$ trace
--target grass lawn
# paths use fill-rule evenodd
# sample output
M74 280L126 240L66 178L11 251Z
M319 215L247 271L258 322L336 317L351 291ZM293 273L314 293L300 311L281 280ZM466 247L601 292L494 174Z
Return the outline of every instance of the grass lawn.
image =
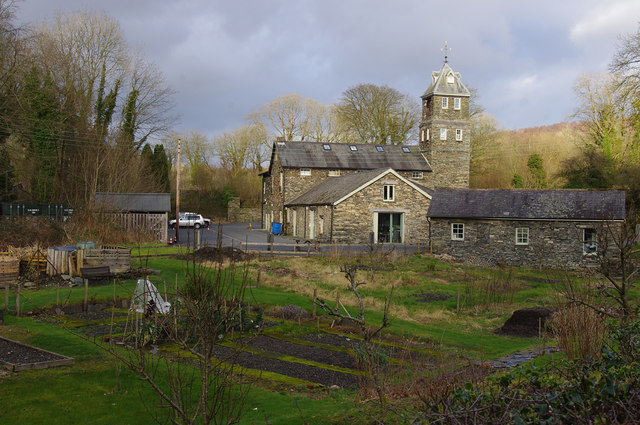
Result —
M415 256L389 263L372 278L367 270L359 271L359 278L368 283L361 287L368 323L379 324L382 318L381 308L393 285L391 323L385 334L423 341L446 356L453 354L480 360L491 359L539 344L537 338L521 338L498 335L493 332L517 309L525 306L552 305L557 301L558 278L537 271L516 269L505 271L453 265L425 257ZM80 338L56 325L30 317L21 317L5 314L5 325L0 327L0 335L32 344L77 359L73 365L44 370L27 371L0 375L0 423L59 424L79 423L112 424L151 424L147 409L158 411L159 403L153 392L132 373L124 369L119 372L115 361L104 351L91 342ZM246 265L249 278L247 301L269 312L291 303L312 312L314 290L331 304L338 297L350 314L357 315L356 299L346 288L346 281L339 268L344 260L314 257L290 259L257 259ZM344 423L345 411L350 415L358 410L357 395L354 391L310 392L279 384L276 389L254 386L251 390L242 424L300 424L304 421L315 424ZM184 284L187 262L164 257L132 258L132 266L159 270L160 274L149 277L162 293ZM24 290L21 297L21 311L26 312L55 306L57 290L54 286L35 291ZM90 285L89 298L94 301L110 301L113 297L113 284ZM84 291L82 287L60 288L60 299L68 304L82 303ZM115 280L118 298L131 298L136 282ZM155 247L142 247L135 255L155 254ZM161 254L175 252L176 248L159 248ZM15 295L10 293L9 310L14 309ZM364 417L348 421L355 424L368 422ZM313 327L312 322L302 326Z

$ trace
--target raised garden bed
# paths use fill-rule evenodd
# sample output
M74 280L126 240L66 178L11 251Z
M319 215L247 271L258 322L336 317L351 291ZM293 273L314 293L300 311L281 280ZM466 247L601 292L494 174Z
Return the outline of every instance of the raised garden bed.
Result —
M0 366L4 367L14 372L31 369L40 369L71 364L74 362L73 358L65 356L42 349L25 344L2 337L0 337Z

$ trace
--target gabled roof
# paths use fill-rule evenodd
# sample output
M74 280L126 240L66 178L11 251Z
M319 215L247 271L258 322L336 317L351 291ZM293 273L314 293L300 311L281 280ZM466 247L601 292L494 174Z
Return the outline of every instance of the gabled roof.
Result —
M304 205L337 205L351 196L382 178L390 174L412 187L430 200L431 194L425 190L426 188L406 179L390 168L376 170L362 171L347 174L337 177L331 177L325 180L291 201L286 203L285 206Z
M392 168L399 171L416 171L431 172L431 167L418 146L386 145L342 143L294 142L276 142L273 147L272 164L276 153L284 168L311 168L334 169L363 170L371 170L383 168Z
M618 190L599 191L591 190L503 190L437 189L433 193L433 197L428 213L428 217L435 218L484 218L526 220L538 219L549 220L625 220L625 192Z
M171 209L171 201L169 193L96 193L95 197L95 201L98 206L105 208L109 211L147 212L169 212Z
M454 72L446 61L440 71L433 71L431 75L431 83L425 92L422 96L423 99L432 95L453 95L463 97L470 97L470 92L463 82L462 82L460 73Z

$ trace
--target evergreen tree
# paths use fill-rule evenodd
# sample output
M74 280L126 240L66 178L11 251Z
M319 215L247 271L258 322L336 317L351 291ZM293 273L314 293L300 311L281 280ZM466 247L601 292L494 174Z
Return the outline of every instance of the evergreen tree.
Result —
M156 175L160 190L166 192L170 192L170 181L169 176L170 168L170 164L163 145L158 143L154 148L153 155L153 168Z
M544 169L543 159L537 154L533 154L528 158L527 166L530 172L533 179L533 184L534 188L539 189L546 188L546 173Z
M56 177L58 172L57 156L57 146L60 136L60 125L62 121L58 100L53 83L49 75L42 77L37 68L33 67L24 79L24 85L22 96L24 108L23 116L28 132L26 138L27 147L31 155L32 166L31 173L31 196L34 201L43 202L55 202Z

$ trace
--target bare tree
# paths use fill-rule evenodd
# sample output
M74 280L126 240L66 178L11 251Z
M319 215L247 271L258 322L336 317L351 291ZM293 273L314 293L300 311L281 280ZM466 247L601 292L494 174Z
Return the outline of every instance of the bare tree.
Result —
M419 106L417 102L407 95L387 86L379 86L372 84L360 84L346 90L337 104L336 109L338 119L344 131L348 133L348 137L364 142L382 144L401 144L415 139L416 126L419 120Z
M225 425L237 423L244 409L248 386L240 382L238 367L234 365L241 348L227 348L220 345L232 332L243 331L252 326L244 302L247 275L246 268L232 266L224 271L221 257L213 270L197 265L194 260L188 263L184 287L173 298L172 312L168 314L159 314L158 306L142 297L145 313L137 315L135 331L124 343L129 346L129 350L118 349L114 344L104 346L116 359L139 376L157 395L166 411L166 415L156 408L149 408L149 412L157 423L169 422L176 425L204 424ZM160 353L157 347L148 349L161 341L179 347L174 356Z
M255 124L246 125L214 137L214 149L220 159L221 165L230 172L232 177L236 177L244 170L251 168L255 170L259 170L263 161L266 160L267 136L265 127L260 123Z
M636 99L640 91L640 28L634 33L620 38L620 45L616 53L610 66L610 70L621 75L627 92L634 93Z
M250 121L263 123L268 126L275 136L288 141L299 140L306 140L309 135L308 127L309 121L307 111L307 99L300 95L295 93L283 95L264 105L256 112L251 113L249 117Z

